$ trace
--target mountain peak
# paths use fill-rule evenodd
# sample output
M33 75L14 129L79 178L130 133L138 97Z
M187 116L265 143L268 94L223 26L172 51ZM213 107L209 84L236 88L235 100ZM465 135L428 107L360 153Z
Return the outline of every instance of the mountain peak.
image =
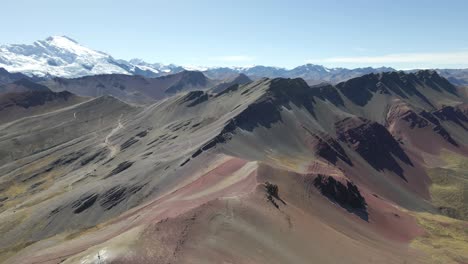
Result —
M146 65L150 64L146 62L142 59L138 58L132 58L134 59L130 59L129 62L130 63L137 65L141 64L142 65Z
M69 37L65 36L52 36L42 40L37 41L32 44L15 44L5 45L0 47L0 67L4 67L8 72L21 72L30 76L53 76L73 78L89 75L118 73L125 74L130 74L130 72L116 61L108 54L85 47Z
M1 67L0 68L0 74L9 74L9 73L5 68Z
M50 48L55 49L59 49L59 52L63 53L66 52L72 53L74 55L79 56L110 57L110 55L91 49L79 44L78 42L66 36L50 36L45 41L41 41L35 42L40 46L50 49Z
M382 72L375 74L378 78L380 80L387 78L395 80L404 80L409 78L418 79L419 81L430 80L437 80L444 79L434 70L419 70L414 72L394 71L388 71Z
M417 76L423 78L443 78L436 72L438 71L432 70L420 70L415 73L416 75Z
M80 44L77 41L69 37L64 35L60 36L58 35L54 35L56 36L51 36L47 38L46 37L46 41L51 42L71 42L75 44Z
M235 80L233 81L240 83L238 82L242 82L242 84L253 81L246 75L247 74L241 73L233 79Z

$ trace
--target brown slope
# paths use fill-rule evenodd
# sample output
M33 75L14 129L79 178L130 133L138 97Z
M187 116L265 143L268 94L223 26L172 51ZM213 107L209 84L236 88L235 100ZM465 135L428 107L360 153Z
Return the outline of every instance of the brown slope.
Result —
M391 133L397 138L401 140L406 140L416 144L416 148L432 153L439 150L441 146L452 149L459 147L459 144L441 123L438 118L431 113L424 110L418 113L405 103L397 101L389 108L386 125ZM430 137L436 144L425 144ZM439 137L435 136L436 133Z

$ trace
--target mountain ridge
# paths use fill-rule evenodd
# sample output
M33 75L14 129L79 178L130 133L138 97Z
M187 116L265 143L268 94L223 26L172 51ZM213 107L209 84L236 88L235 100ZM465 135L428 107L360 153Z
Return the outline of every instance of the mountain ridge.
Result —
M119 59L114 59L111 55L82 46L78 42L67 36L52 36L42 40L37 41L30 45L20 44L0 45L0 66L11 72L16 72L43 78L59 77L74 78L85 76L101 74L117 74L140 75L151 78L172 74L186 70L192 70L201 71L212 79L224 80L232 78L239 74L245 74L254 79L265 77L270 78L282 77L287 78L303 78L310 84L314 85L323 82L327 82L335 84L345 80L371 73L397 71L389 67L380 67L376 68L368 67L350 69L337 67L333 68L308 63L290 69L279 67L258 65L246 67L204 67L182 66L172 64L150 63L140 59L123 60ZM468 69L434 69L440 74L456 85L468 85ZM407 70L409 72L418 70Z
M62 91L66 90L78 95L95 97L105 95L111 95L121 100L132 103L143 104L149 104L172 95L179 92L194 90L200 90L210 88L216 84L200 72L184 71L158 77L150 78L139 75L113 74L105 74L86 76L75 78L64 78L56 77L40 83L55 91Z
M354 263L400 263L409 260L413 263L428 263L434 251L451 259L464 255L455 249L440 253L434 231L420 223L429 216L432 225L457 228L464 225L466 205L452 203L445 193L437 192L431 187L446 186L447 180L435 178L427 164L443 164L443 150L465 158L468 152L466 98L439 80L437 72L397 73L367 74L336 85L328 84L310 86L301 78L266 78L231 86L219 93L209 91L183 91L144 108L138 108L106 95L66 109L21 120L2 127L0 135L0 156L2 177L0 216L6 220L1 223L0 257L8 263L29 263L33 261L79 263L84 260L135 263L169 262L174 263L218 263L221 258L236 263L272 263L309 263L311 259L320 259L324 263L336 263L345 258ZM442 191L452 194L463 186L463 174L458 174L449 181L461 179ZM347 91L361 87L365 94L356 101ZM341 247L332 254L325 248L333 248L339 239ZM449 222L436 222L446 216L455 217ZM416 91L432 103L426 105ZM417 247L413 241L420 241L425 247ZM441 99L439 104L431 102L435 98ZM451 174L458 168L451 165Z
M185 70L190 70L194 67L186 67L170 64L152 63L148 63L140 59L133 59L128 61L115 59L110 55L106 53L90 49L81 45L76 41L69 37L65 36L52 36L42 40L36 41L32 45L16 44L4 45L0 46L0 67L3 67L12 72L21 72L31 75L36 75L44 77L51 76L74 78L88 75L117 73L118 74L137 74L149 77L156 77L167 74L179 72ZM347 75L354 70L338 68L327 68L317 65L306 64L290 70L279 67L262 66L244 67L210 67L203 69L203 67L198 67L210 77L216 76L219 79L226 79L233 74L238 74L242 73L253 76L264 77L300 77L306 74L307 69L311 72L310 76L304 79L310 79L314 76L330 72L336 75L345 70ZM390 68L381 68L377 69L365 68L359 68L355 71L364 72L390 70ZM336 77L330 77L332 81L338 78Z

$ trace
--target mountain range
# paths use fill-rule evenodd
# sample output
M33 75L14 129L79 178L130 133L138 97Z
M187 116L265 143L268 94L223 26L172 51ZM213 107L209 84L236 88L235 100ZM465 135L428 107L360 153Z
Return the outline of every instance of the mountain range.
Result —
M56 77L41 82L41 84L56 92L63 91L68 91L80 96L95 97L106 95L112 96L126 102L138 104L144 104L153 103L158 100L168 97L177 93L193 90L203 90L214 86L217 83L206 77L203 73L194 71L185 71L153 78L144 77L140 75L110 74L96 75L69 79Z
M202 71L208 78L222 80L234 77L242 73L253 79L258 79L263 77L272 78L280 77L287 78L302 78L310 84L317 84L323 82L336 83L366 74L393 71L395 70L387 67L375 68L370 67L353 69L339 68L328 68L318 65L308 64L289 69L267 66L237 67L194 67L186 67L170 64L148 63L140 59L133 59L128 61L114 58L109 54L91 49L66 36L53 36L43 40L36 41L32 44L13 44L0 46L0 66L11 72L20 72L28 75L46 78L55 77L74 78L92 75L113 74L139 75L151 78L179 72L186 70L193 70ZM440 69L438 73L458 85L468 85L468 70Z
M11 93L14 85L8 86L8 107L0 108L0 116L10 115L10 108L22 109L22 116L0 124L0 262L11 263L294 263L392 263L466 263L468 205L466 201L468 152L468 99L463 88L455 86L435 71L426 70L409 73L401 72L371 73L336 84L325 83L311 86L302 78L263 78L252 81L243 76L218 84L219 89L179 91L180 80L186 78L198 82L203 73L183 72L176 76L153 78L113 74L93 77L98 78L133 78L131 85L149 80L166 84L161 91L173 93L147 106L133 106L111 96L78 97L68 92L54 92L42 84L23 80L18 83L19 91ZM28 93L53 93L50 100L29 101ZM83 77L71 80L69 85L78 91Z
M233 263L240 264L263 263L340 263L369 264L378 263L457 264L468 263L468 86L467 70L421 70L399 71L389 68L334 69L308 64L291 69L264 66L221 68L185 67L115 59L107 54L84 47L68 37L51 37L30 45L5 45L0 48L0 263L16 264L31 263L68 264L99 263Z

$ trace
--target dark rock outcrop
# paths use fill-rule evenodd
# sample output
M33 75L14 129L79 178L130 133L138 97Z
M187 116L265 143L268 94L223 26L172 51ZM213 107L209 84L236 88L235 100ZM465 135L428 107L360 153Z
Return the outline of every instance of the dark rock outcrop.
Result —
M279 194L279 190L278 186L267 181L267 182L264 183L265 190L266 192L266 196L269 202L271 202L278 210L279 208L279 204L276 202L279 201L284 205L286 205L286 203L280 198Z
M369 121L362 118L348 118L336 123L336 127L338 139L339 140L346 143L374 168L380 171L385 169L394 172L406 181L403 170L394 157L411 166L413 165L411 161L399 144L388 131L386 128L378 123Z
M441 120L444 121L449 121L454 123L458 125L464 129L467 130L466 124L468 124L468 114L467 116L468 111L466 111L466 105L462 105L457 107L449 106L442 107L442 108L438 110L433 112L433 114Z
M332 201L351 212L359 216L364 220L368 221L367 204L364 198L361 194L357 186L350 181L346 181L346 184L343 183L330 176L318 175L313 182L314 186L319 190L321 194L325 196Z
M133 162L127 161L125 161L121 163L108 174L105 178L108 178L117 174L128 169L129 168L133 165Z

